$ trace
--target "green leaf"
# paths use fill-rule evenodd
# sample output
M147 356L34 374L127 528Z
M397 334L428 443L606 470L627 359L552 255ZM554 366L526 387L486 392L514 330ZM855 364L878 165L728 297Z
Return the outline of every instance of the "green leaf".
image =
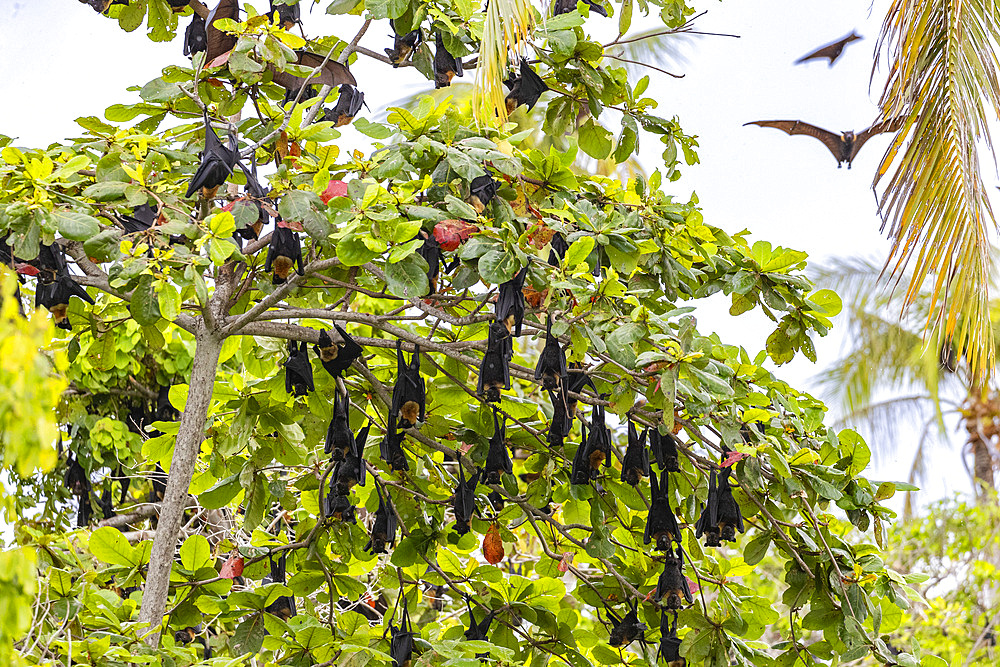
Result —
M579 264L584 263L591 253L595 245L595 239L591 236L583 236L572 243L568 249L564 258L564 265L567 267L575 267Z
M755 565L761 561L766 554L773 537L771 531L764 531L756 535L748 542L744 551L744 561L749 565Z
M102 561L114 565L134 567L140 563L135 548L131 546L120 530L109 526L98 528L91 534L88 544L89 552Z
M84 241L100 233L100 227L97 220L91 216L81 213L57 210L50 214L51 219L56 225L61 235L68 239L76 241Z
M129 305L129 310L139 325L153 325L161 318L157 294L154 287L154 277L148 273L140 276L139 281L133 293L132 299Z
M515 256L504 250L491 250L482 256L478 262L478 268L481 279L486 283L493 284L498 284L511 280L521 267Z
M430 288L427 274L428 270L426 261L419 254L411 254L399 262L387 264L385 271L388 291L392 294L406 298L420 298L427 294Z
M597 123L591 116L579 129L578 135L579 145L582 150L594 159L603 160L607 158L611 151L613 144L613 136L611 132Z
M206 538L201 535L192 535L186 539L184 543L179 549L179 553L181 564L186 570L193 572L210 564L212 560L211 555L211 548Z
M242 488L239 482L239 474L234 474L220 481L199 496L199 502L205 509L217 509L225 506L235 498Z

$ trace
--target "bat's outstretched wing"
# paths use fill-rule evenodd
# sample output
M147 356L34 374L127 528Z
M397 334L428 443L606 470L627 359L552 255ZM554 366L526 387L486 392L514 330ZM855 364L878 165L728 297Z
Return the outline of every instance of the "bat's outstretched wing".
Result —
M901 129L905 120L905 116L901 116L896 118L883 121L875 124L856 135L852 148L849 160L853 160L867 140L881 133L896 132Z
M845 46L852 41L864 39L853 30L852 33L840 39L825 45L814 51L796 60L793 64L800 64L815 59L828 58L830 67L840 56Z
M779 129L790 135L805 135L810 136L822 142L840 162L841 160L840 149L843 141L840 135L798 120L768 120L764 121L754 121L744 124L744 126L753 124L763 127L769 127Z

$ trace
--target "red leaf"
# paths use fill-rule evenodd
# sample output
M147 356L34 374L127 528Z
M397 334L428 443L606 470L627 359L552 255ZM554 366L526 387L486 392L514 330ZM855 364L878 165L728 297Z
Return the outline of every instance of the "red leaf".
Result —
M281 220L279 219L276 224L279 227L287 228L301 233L304 229L301 222Z
M224 212L230 212L233 210L234 206L237 201L242 201L242 199L238 200L237 200L227 203L221 210Z
M19 274L31 276L33 277L38 275L39 273L37 268L29 264L21 263L16 263L16 272Z
M492 523L482 541L482 550L487 561L492 564L496 564L503 560L505 554L502 539L499 532L499 528L497 524Z
M216 57L211 62L206 65L207 68L212 68L219 67L227 63L232 51L227 51L227 52Z
M244 561L243 557L237 556L232 556L224 563L220 571L220 577L227 579L233 579L242 575L244 567Z
M557 570L562 573L567 572L574 558L575 554L571 552L564 552L560 561L557 567Z
M720 467L731 467L737 462L749 456L749 454L739 452L735 451L729 451L726 458L720 465Z
M330 180L327 187L320 196L321 199L325 205L333 198L346 196L348 192L348 186L344 181L338 180Z
M700 589L700 585L695 581L691 579L686 577L688 584L689 589L692 594L697 593Z
M444 251L452 251L458 248L462 243L468 239L470 235L478 230L477 226L464 220L456 219L450 219L439 222L435 226L433 232L436 239Z

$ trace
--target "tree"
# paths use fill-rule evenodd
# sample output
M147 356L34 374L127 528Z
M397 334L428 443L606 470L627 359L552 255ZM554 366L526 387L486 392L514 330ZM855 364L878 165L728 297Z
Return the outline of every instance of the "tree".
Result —
M910 654L893 655L879 634L875 609L902 604L907 581L871 557L877 546L849 543L830 503L880 543L894 485L864 479L870 451L857 433L826 428L823 403L786 385L762 365L814 354L812 336L826 334L841 302L803 277L806 254L728 234L664 190L698 155L677 121L654 116L646 77L634 83L585 29L599 12L617 12L622 36L629 28L634 4L573 6L539 24L532 7L493 0L485 18L468 3L333 3L327 11L366 15L359 33L303 40L248 4L244 20L223 0L191 69L171 66L141 88L141 103L109 106L104 119L80 118L85 136L40 150L1 140L2 215L10 266L26 277L22 295L47 307L66 332L51 347L70 360L58 416L68 426L64 472L15 476L18 543L35 549L43 579L28 632L16 644L28 663L84 655L94 664L149 660L152 653L185 663L260 653L281 664L389 664L412 644L427 663L477 664L480 653L510 664L654 662L654 653L638 633L697 664L810 664L869 655L884 663L917 664ZM349 66L359 55L389 61L362 43L371 25L388 17L401 40L421 30L409 63L439 82L484 41L493 63L479 89L495 93L515 51L531 43L536 60L524 63L546 82L544 133L576 133L565 151L534 149L478 105L480 124L446 101L390 110L381 124L339 105L355 98ZM759 307L777 326L758 355L698 331L688 302L722 291L731 296L734 316ZM664 147L662 168L623 181L570 168L578 152L623 163L635 153L641 135L658 135ZM152 39L169 39L179 18L163 0L97 5L129 31L145 23ZM775 598L765 598L740 581L770 552L783 569ZM352 123L376 142L370 154L339 144L337 123ZM785 644L757 642L785 609L799 615ZM681 30L692 9L674 1L659 7L665 29ZM78 531L67 531L66 498L76 495ZM618 136L600 123L606 108L621 114ZM553 364L534 373L544 343ZM264 188L253 168L273 161ZM642 464L645 442L653 449L653 469ZM193 1L179 13L209 15ZM337 85L338 108L322 107ZM657 474L659 497L642 477Z

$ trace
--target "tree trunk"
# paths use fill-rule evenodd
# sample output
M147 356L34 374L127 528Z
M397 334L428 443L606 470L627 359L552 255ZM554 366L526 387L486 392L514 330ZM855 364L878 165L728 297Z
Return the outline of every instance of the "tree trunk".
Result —
M970 442L973 455L973 471L976 496L980 502L985 502L991 498L995 485L992 455L989 443L976 434Z
M199 322L196 334L196 348L190 380L187 401L182 415L155 537L153 543L139 617L140 624L146 624L148 629L157 629L147 637L147 642L153 649L157 647L168 593L170 574L194 468L204 436L205 423L213 391L215 376L223 339L217 333L210 331L204 322Z

